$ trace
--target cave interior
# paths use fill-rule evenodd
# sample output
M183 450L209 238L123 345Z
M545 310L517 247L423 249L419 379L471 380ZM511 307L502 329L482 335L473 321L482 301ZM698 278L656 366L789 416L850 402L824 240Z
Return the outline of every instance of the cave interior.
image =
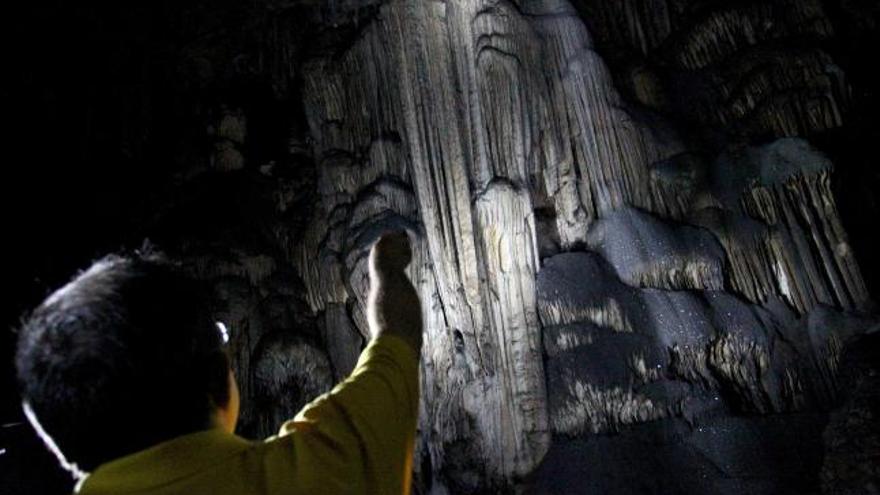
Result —
M109 252L137 248L146 239L182 261L193 276L212 284L215 316L232 328L230 343L243 399L239 434L254 439L268 436L308 401L348 375L366 341L367 254L372 243L387 229L406 229L413 240L414 260L408 272L422 299L425 328L413 493L880 494L880 319L872 296L880 286L878 174L880 3L872 0L322 0L55 2L10 4L2 20L3 56L8 69L0 86L6 123L3 209L7 226L4 317L0 450L0 493L69 493L72 485L23 423L11 363L20 316L89 262Z

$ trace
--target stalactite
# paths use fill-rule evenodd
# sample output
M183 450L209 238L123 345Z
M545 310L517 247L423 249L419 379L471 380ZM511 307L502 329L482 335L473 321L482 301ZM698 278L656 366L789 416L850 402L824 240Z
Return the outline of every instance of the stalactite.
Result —
M327 338L341 331L344 346L329 350L336 373L350 361L353 342L366 335L366 249L384 228L406 229L416 241L411 273L424 305L426 344L423 351L420 455L429 460L431 484L466 492L509 486L536 469L551 444L551 434L579 435L668 418L694 419L718 406L718 397L744 411L782 411L797 407L797 375L809 373L791 363L797 350L773 353L772 318L758 306L780 297L803 315L820 302L851 310L867 299L856 266L841 244L844 237L821 177L827 166L795 141L781 141L760 149L724 155L712 164L689 152L673 126L658 116L629 106L616 90L611 72L593 48L591 36L566 2L540 1L523 3L475 1L385 3L355 41L331 60L319 57L304 68L304 97L318 173L320 207L294 252L314 311L324 311ZM729 30L731 19L759 19L762 9L731 10L690 34L687 63L700 68L738 46L719 46L722 37L734 44L749 43L749 32ZM755 77L735 109L754 104L753 96L787 82ZM797 278L806 269L804 242L828 252L807 278ZM644 32L644 47L655 46L664 27ZM719 296L726 289L741 294L752 304ZM805 185L791 193L788 179L797 176ZM814 230L793 230L802 220L812 222ZM804 296L824 290L838 299ZM552 210L552 216L538 218L540 209Z
M701 289L720 290L724 287L723 272L724 254L715 238L707 231L665 223L654 218L650 215L633 209L621 209L599 220L590 231L588 242L591 247L602 255L614 268L619 278L631 286L673 289Z

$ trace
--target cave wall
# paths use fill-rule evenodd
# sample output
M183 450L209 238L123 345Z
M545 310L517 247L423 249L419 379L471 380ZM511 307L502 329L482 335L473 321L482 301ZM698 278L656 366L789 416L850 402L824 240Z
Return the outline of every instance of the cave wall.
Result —
M831 186L832 162L800 135L840 126L845 86L836 68L820 50L777 58L798 68L787 71L775 65L745 82L713 73L698 76L715 82L711 91L695 92L688 107L700 124L726 128L732 136L774 136L760 143L701 136L663 113L662 96L643 73L633 83L633 92L647 101L624 99L577 10L565 1L387 2L378 7L351 45L304 65L303 95L318 172L319 207L296 251L312 310L338 312L348 330L365 335L366 249L384 227L408 228L417 243L411 274L423 299L427 338L423 353L419 483L441 494L517 488L554 491L599 471L571 469L562 475L553 464L593 460L586 453L562 459L550 451L639 424L685 429L684 440L667 439L657 455L680 457L681 469L700 471L699 482L648 487L626 483L624 468L604 468L613 482L579 486L588 492L620 491L779 492L787 463L754 472L742 452L762 450L762 437L779 433L771 420L741 420L742 416L817 411L833 402L841 342L869 323L846 313L870 310L870 297L837 212ZM755 5L742 12L714 14L700 30L676 34L676 64L682 71L699 72L762 35L751 33L756 22L768 30L770 11ZM777 37L798 29L818 37L829 35L818 4L786 5L788 28L773 30ZM646 52L671 32L644 33L628 25ZM798 444L781 438L755 459L767 460ZM615 22L619 3L594 6ZM649 478L663 478L663 464L647 465ZM619 36L627 32L610 20L603 27ZM816 455L798 475L817 466ZM766 100L761 91L786 93ZM652 4L645 12L665 12Z
M876 485L876 475L863 467L877 439L869 364L848 362L861 333L875 322L869 290L877 281L871 221L879 179L867 152L877 137L875 76L866 70L870 41L877 39L877 6L851 1L562 0L310 1L298 2L143 4L131 8L57 7L35 10L3 31L21 39L47 22L56 35L39 44L7 94L23 96L10 103L31 161L51 130L59 150L36 155L64 165L62 173L28 168L36 195L14 196L6 210L38 208L46 223L22 229L17 256L43 259L45 279L33 282L25 264L12 280L38 294L101 253L150 238L215 287L214 312L232 331L231 346L244 402L239 432L253 439L273 434L282 421L349 372L366 340L367 250L385 228L407 229L416 245L410 275L422 298L426 329L415 483L416 493L845 493Z

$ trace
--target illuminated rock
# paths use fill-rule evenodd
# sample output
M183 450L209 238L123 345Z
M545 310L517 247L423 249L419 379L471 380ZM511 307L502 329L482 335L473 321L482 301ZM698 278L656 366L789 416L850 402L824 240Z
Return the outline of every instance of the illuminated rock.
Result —
M582 436L668 418L692 421L725 410L766 413L800 410L828 393L818 376L830 370L836 338L833 330L807 346L780 337L806 331L803 318L823 304L843 311L866 308L868 296L840 225L828 185L829 161L803 141L789 139L754 148L731 148L712 161L690 153L672 123L625 104L578 13L564 1L502 2L384 2L352 43L334 57L313 59L304 67L304 99L318 167L319 208L294 252L313 311L325 313L327 339L342 338L328 347L337 372L352 360L352 325L365 337L366 252L383 229L403 228L416 240L410 275L423 299L427 338L423 349L420 457L432 472L418 472L420 481L455 492L477 492L516 484L539 466L555 435ZM748 43L761 9L721 12L684 36L675 63L693 70L707 70L729 50ZM752 101L748 95L714 118L723 123L734 120ZM838 125L835 108L825 120L793 123L798 129ZM661 26L638 42L648 50L667 35ZM756 79L747 89L752 95L785 81ZM658 87L639 86L645 99L662 100Z
M414 466L416 493L813 493L826 452L826 491L858 474L839 470L862 458L830 438L872 437L859 400L833 415L827 439L821 436L827 411L845 398L847 359L873 308L855 253L869 282L877 283L876 241L869 239L876 214L876 77L869 72L879 24L873 2L825 0L711 1L687 0L302 0L163 7L156 16L122 9L72 16L120 37L105 54L89 35L45 45L99 70L71 71L51 85L29 68L12 85L22 104L13 121L59 137L61 160L99 163L84 179L93 201L62 193L46 210L73 225L101 209L91 233L103 243L116 242L103 227L131 217L130 240L149 236L217 290L211 311L230 329L229 347L243 397L240 433L254 439L271 435L308 397L325 391L350 371L369 336L365 315L368 248L387 229L406 229L415 243L410 275L422 299L426 336L422 352L419 438ZM83 234L64 253L92 253L99 241ZM10 243L50 254L40 235ZM109 199L137 190L127 207L115 212ZM130 170L144 185L121 184L117 172ZM46 140L42 134L26 146L29 154Z

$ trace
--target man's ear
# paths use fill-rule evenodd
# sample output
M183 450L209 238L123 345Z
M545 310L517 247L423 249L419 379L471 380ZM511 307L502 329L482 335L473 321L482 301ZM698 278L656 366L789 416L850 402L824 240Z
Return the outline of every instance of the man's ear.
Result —
M227 401L225 405L217 407L215 423L229 433L233 433L237 424L240 408L240 395L235 375L230 367L228 373L227 384L228 388Z

